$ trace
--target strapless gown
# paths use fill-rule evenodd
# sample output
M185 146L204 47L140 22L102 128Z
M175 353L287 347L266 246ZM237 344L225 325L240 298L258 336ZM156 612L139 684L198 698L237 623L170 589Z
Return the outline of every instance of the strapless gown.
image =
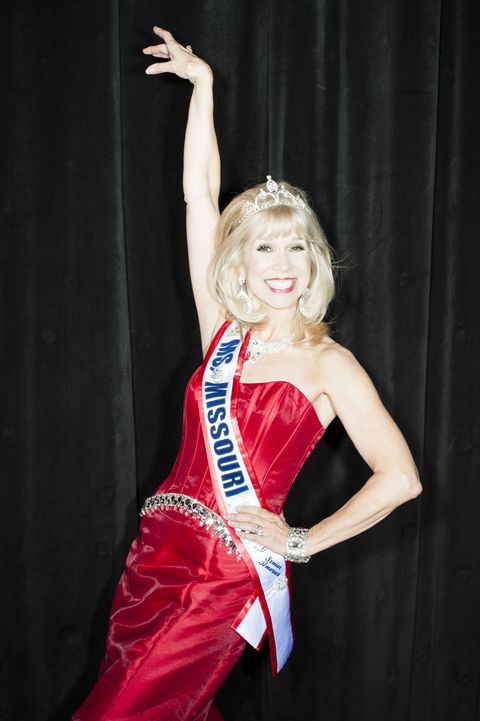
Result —
M215 693L243 651L246 642L230 627L254 591L252 579L245 563L212 533L213 526L201 525L195 515L186 515L170 504L157 507L142 517L137 538L133 542L113 600L105 654L96 685L71 721L221 721L222 717L212 702ZM280 513L292 482L324 431L311 403L297 387L283 380L263 383L240 383L237 404L237 416L240 430L269 510ZM186 385L181 446L171 473L156 491L162 494L182 494L198 501L215 513L219 513L211 480L199 416L197 397L201 380L201 366Z

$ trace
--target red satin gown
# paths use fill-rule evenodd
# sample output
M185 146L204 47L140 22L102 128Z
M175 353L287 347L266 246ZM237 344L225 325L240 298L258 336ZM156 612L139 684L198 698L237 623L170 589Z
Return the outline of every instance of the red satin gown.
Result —
M212 702L215 693L243 651L246 642L230 627L253 592L253 583L245 562L230 553L207 528L176 510L158 508L142 517L138 535L132 545L113 600L105 654L96 685L71 721L221 721L222 717ZM239 384L237 415L240 430L269 510L279 514L294 478L324 432L312 405L299 389L286 381ZM199 417L199 407L196 397L201 380L200 367L193 375L186 388L181 446L172 471L156 492L186 494L218 513Z

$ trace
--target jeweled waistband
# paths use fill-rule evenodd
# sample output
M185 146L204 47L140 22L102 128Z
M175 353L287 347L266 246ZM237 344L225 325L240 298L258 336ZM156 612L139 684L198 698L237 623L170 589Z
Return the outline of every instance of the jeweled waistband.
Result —
M158 493L146 498L139 515L143 516L157 509L166 510L175 510L187 516L191 516L200 522L200 526L204 526L212 535L217 537L220 544L224 544L227 548L227 553L231 554L234 550L238 559L242 558L225 522L221 516L196 499L185 494L171 493Z

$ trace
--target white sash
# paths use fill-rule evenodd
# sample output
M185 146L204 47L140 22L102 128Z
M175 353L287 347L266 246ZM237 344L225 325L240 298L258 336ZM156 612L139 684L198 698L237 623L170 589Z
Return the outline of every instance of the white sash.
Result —
M224 515L239 505L266 506L242 439L236 418L236 392L248 335L243 344L238 322L226 322L217 335L204 362L200 415L211 475L220 512ZM274 674L280 670L289 656L293 643L290 613L290 597L289 580L286 561L282 556L252 541L239 538L232 529L236 544L251 573L256 589L254 596L247 603L233 624L233 628L249 643L258 650L267 631L269 635L272 669Z

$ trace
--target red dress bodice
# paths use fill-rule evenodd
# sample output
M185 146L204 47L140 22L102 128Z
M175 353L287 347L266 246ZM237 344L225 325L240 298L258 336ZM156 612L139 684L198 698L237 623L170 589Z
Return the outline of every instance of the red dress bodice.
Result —
M240 383L237 400L237 418L241 434L269 510L279 514L292 483L303 464L325 431L310 401L297 387L286 381L272 381L261 383ZM201 367L192 376L186 388L184 403L182 437L180 448L172 470L159 489L163 492L181 493L194 497L214 510L218 510L210 475L199 416L198 394L201 381Z

